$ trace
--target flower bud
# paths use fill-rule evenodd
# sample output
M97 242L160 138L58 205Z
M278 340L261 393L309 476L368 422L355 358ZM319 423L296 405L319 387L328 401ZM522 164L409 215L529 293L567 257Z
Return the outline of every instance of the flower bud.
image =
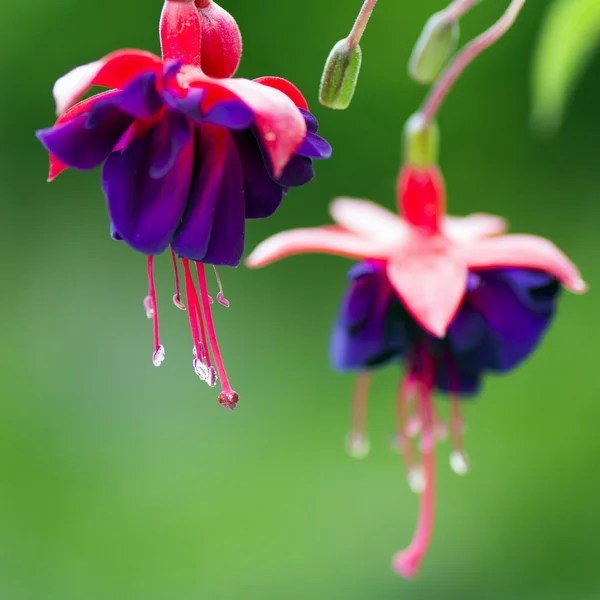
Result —
M425 84L432 83L438 76L446 63L456 48L459 36L459 26L457 20L449 20L443 10L431 16L427 22L413 50L409 63L409 75L418 82Z
M425 168L437 164L439 151L439 129L435 123L426 123L421 114L417 113L410 117L405 126L404 131L404 161L412 166L420 168Z
M360 46L351 47L346 38L335 44L327 59L321 81L319 98L322 105L334 109L343 110L349 106L356 87L362 59L362 54Z
M211 0L194 0L200 17L202 33L201 54L201 66L206 75L217 78L227 78L233 76L239 65L242 53L242 40L239 28L234 18L225 10Z

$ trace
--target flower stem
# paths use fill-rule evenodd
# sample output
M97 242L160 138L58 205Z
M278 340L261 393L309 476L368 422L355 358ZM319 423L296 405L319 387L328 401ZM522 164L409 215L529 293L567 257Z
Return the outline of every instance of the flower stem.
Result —
M450 21L455 21L459 19L471 9L474 5L478 4L482 0L455 0L443 11L446 17Z
M421 113L426 123L432 123L438 111L454 84L470 63L480 54L495 43L511 28L524 5L526 0L512 0L509 6L501 18L490 28L471 42L459 53L451 64L442 74L434 85L422 108ZM472 5L475 0L462 0L463 5L467 5L470 1ZM457 0L454 4L458 4L461 0Z
M358 16L347 39L350 48L352 49L358 46L363 35L369 20L376 4L378 0L365 0Z

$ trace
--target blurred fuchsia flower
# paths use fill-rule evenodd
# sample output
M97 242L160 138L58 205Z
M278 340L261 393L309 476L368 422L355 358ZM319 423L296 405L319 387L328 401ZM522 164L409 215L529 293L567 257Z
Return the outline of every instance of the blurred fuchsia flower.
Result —
M241 39L237 25L228 13L209 0L165 0L160 25L162 58L141 50L119 50L95 62L78 67L57 81L53 90L59 117L54 127L38 132L38 136L50 153L50 181L69 166L83 171L103 165L102 185L107 201L112 236L148 256L149 294L144 303L148 316L154 320L154 365L159 366L166 355L159 341L157 304L153 275L153 258L171 247L177 288L174 300L177 307L185 309L180 297L177 257L182 260L186 299L194 345L194 368L199 377L214 386L218 375L222 388L218 402L233 410L239 398L229 384L215 335L204 264L238 266L244 250L245 219L266 218L275 212L289 188L304 185L314 177L313 160L330 157L330 145L316 134L318 125L300 92L286 80L271 77L255 80L231 79L241 58ZM73 104L93 85L112 89ZM199 286L198 294L189 260L195 263ZM222 304L228 304L220 290L218 298Z
M452 469L461 474L469 468L462 444L462 423L458 403L459 397L477 393L484 372L509 372L532 353L552 319L560 285L576 293L587 289L576 267L551 241L531 235L502 235L505 225L502 218L481 214L460 218L446 216L444 182L433 158L435 150L423 155L433 133L415 118L409 124L407 139L408 161L399 175L397 195L401 218L368 201L341 198L334 201L330 210L337 225L283 232L262 242L248 258L248 266L261 267L291 255L314 252L338 255L362 261L349 272L350 285L334 328L331 345L331 362L336 369L360 371L355 400L352 429L348 439L350 453L364 456L369 447L364 430L370 369L392 362L403 362L406 371L397 396L397 442L405 460L410 487L421 494L420 518L412 544L393 559L396 571L407 578L415 575L428 546L433 527L435 476L435 444L446 428L437 418L432 396L435 389L449 393L451 400ZM411 438L420 434L421 462L417 459Z

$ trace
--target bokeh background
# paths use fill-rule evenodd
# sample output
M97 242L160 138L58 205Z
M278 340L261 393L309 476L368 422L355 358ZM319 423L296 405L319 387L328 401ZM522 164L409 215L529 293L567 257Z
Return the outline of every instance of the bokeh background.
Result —
M53 122L52 83L69 69L124 46L158 51L157 22L162 2L31 0L3 4L0 25L1 368L0 387L0 599L5 600L295 600L438 599L589 600L600 598L599 376L600 264L598 260L600 88L600 62L591 65L557 137L541 140L529 128L529 88L531 57L546 2L530 2L512 32L468 70L441 112L442 160L453 214L483 211L508 215L514 231L530 231L552 238L578 263L592 288L586 297L563 296L557 320L537 354L509 377L490 378L479 399L466 407L472 473L461 479L447 469L447 445L441 447L438 518L432 548L418 579L407 583L391 573L390 556L410 540L418 502L406 487L400 458L387 447L393 428L393 396L399 370L388 367L375 379L369 426L373 452L365 461L352 461L344 450L353 377L332 374L327 361L328 335L350 264L341 259L313 256L291 259L263 271L221 271L231 308L215 310L221 343L233 383L242 396L237 412L229 413L217 404L215 391L200 383L192 372L187 318L170 304L173 286L168 256L158 264L162 333L168 359L159 370L151 366L151 327L141 307L146 288L144 258L110 239L98 173L66 173L51 185L46 183L47 156L32 132ZM321 68L332 44L346 34L361 2L310 0L299 2L228 0L223 4L237 17L246 41L240 76L282 75L303 89L336 151L310 186L291 194L273 219L248 224L248 249L278 229L328 223L327 204L334 195L366 196L392 208L402 126L425 93L405 75L409 52L426 18L444 4L439 0L379 3L365 37L363 71L351 109L339 114L320 108L316 99ZM463 40L478 33L499 15L506 3L495 0L484 3L463 21Z

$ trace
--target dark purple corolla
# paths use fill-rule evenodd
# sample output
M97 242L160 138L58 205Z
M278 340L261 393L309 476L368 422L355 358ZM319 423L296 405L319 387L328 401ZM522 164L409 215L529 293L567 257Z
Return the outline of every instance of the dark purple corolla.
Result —
M218 402L233 410L239 396L230 386L217 343L205 273L205 264L238 266L244 252L245 220L272 216L289 188L306 185L314 176L313 160L328 158L332 152L328 143L316 134L318 125L300 92L288 81L274 77L251 80L229 78L239 62L240 45L231 45L231 30L239 37L236 22L221 10L218 15L221 25L215 29L215 10L210 3L191 0L165 0L160 29L163 58L138 50L119 50L100 60L74 69L55 83L54 92L59 117L54 127L38 132L38 137L50 153L50 180L68 167L87 171L103 164L102 186L107 202L112 237L148 256L149 293L143 304L154 325L154 365L159 366L166 356L159 339L157 303L153 272L153 257L171 248L176 280L175 305L188 311L194 346L193 367L198 376L214 387L219 376L222 388ZM74 104L92 85L113 88ZM177 266L179 258L183 264L186 304L181 299ZM221 304L228 305L216 273L219 289L217 298ZM222 61L225 49L230 60Z
M482 375L487 372L506 372L516 367L534 350L552 319L560 286L555 278L546 273L524 269L500 269L469 273L467 291L445 337L441 339L433 336L416 323L399 300L386 277L384 265L364 262L357 265L349 273L350 284L333 331L330 353L333 366L339 370L367 370L401 359L409 372L422 379L424 370L434 364L434 384L440 391L469 396L478 392ZM423 355L427 356L427 365L422 364Z

